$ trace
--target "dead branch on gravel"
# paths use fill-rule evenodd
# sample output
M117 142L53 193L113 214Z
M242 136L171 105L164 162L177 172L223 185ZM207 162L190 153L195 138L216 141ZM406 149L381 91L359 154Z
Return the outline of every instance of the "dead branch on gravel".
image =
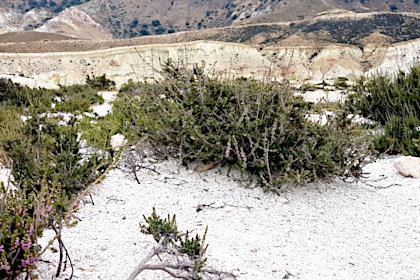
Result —
M67 263L68 261L71 269L71 274L69 278L66 279L72 279L73 277L74 271L74 267L71 259L67 249L64 244L61 237L61 225L58 226L54 225L54 221L49 224L54 231L56 235L57 240L59 244L59 261L57 270L56 274L56 278L60 276L61 272L65 272L67 268ZM63 263L64 267L62 268ZM64 261L63 259L64 256Z
M137 183L140 184L140 180L138 177L137 172L141 170L141 169L145 169L153 172L157 174L161 174L153 168L146 164L149 162L150 164L150 156L154 153L150 149L150 147L146 147L146 144L140 142L139 144L126 151L123 156L120 164L120 168L131 173L134 177Z
M388 179L388 177L384 175L380 175L383 177L376 179L369 179L368 175L371 173L363 173L361 177L359 178L354 178L353 181L347 180L343 180L344 182L348 182L361 183L369 187L371 187L375 189L386 189L390 188L394 186L401 186L401 184L395 183L390 184L383 186L385 185L380 186L382 181L384 181Z
M141 231L146 234L151 234L158 244L151 251L140 263L130 275L127 280L133 280L141 273L146 270L162 271L177 279L186 279L190 280L207 279L236 279L236 275L232 273L206 268L205 264L207 260L204 256L208 246L204 243L207 232L207 227L203 237L198 236L190 238L188 232L185 234L180 233L177 228L175 216L161 219L156 213L154 208L151 217L144 217L147 225L140 224ZM159 263L149 263L155 259Z

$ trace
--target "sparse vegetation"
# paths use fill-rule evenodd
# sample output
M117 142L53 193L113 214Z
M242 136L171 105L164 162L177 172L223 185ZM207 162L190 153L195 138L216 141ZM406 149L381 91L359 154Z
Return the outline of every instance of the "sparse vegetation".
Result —
M375 141L375 146L378 151L393 154L402 153L420 157L420 94L419 90L420 84L420 67L413 67L410 72L406 74L401 72L394 77L378 76L368 79L360 79L358 83L355 87L355 93L348 98L347 106L351 112L356 112L377 122L385 128L385 133L378 137Z
M175 278L179 278L192 280L205 279L225 279L229 278L234 279L237 277L231 273L223 272L206 268L207 258L204 257L208 246L205 242L207 232L207 228L202 238L198 234L194 237L190 237L188 232L184 234L179 231L177 225L175 215L162 219L153 208L152 215L148 217L144 216L145 224L140 224L141 233L152 235L154 239L158 244L130 275L128 280L133 280L145 270L159 270L166 273ZM157 264L150 264L149 262L158 255L160 262Z
M62 262L66 261L71 267L71 259L65 252L65 247L60 235L61 228L68 219L67 214L76 207L77 195L105 171L111 162L113 155L113 151L94 152L89 155L84 155L80 149L80 139L77 119L73 117L66 121L61 117L47 117L51 111L73 113L86 111L92 103L101 100L90 85L66 87L62 87L58 90L32 89L14 84L8 80L1 79L0 84L0 153L4 164L11 168L11 185L2 184L0 190L0 219L2 227L0 233L0 279L15 279L20 276L35 280L34 269L44 249L37 242L45 228L55 230L61 254L60 263L57 273L59 276ZM52 107L52 103L57 103L56 108Z

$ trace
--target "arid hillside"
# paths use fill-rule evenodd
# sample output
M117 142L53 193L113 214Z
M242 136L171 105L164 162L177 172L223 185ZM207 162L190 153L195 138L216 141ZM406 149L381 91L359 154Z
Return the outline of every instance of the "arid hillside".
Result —
M372 44L381 46L420 38L420 14L382 12L384 13L345 13L322 15L309 19L290 22L266 23L241 25L192 31L156 36L143 36L130 39L94 40L63 40L50 41L53 36L40 33L36 37L33 32L24 42L17 40L15 36L3 35L4 38L9 38L9 40L0 40L0 52L15 52L19 53L36 52L67 52L95 50L129 46L191 42L201 40L206 40L248 44L262 48L270 46L323 46L333 44L342 44L356 46L361 49ZM92 24L90 32L95 32L95 26L98 28L97 32L106 38L106 32L101 33L102 29Z
M365 1L353 0L296 0L292 1L272 0L261 0L257 1L247 0L214 0L210 1L198 0L175 0L171 1L163 0L57 0L37 0L25 1L5 0L0 3L0 22L11 13L24 15L29 12L35 15L38 20L32 23L21 23L20 30L10 30L12 31L33 30L56 16L67 7L74 7L90 16L95 22L105 28L116 38L131 38L141 36L169 34L182 31L189 31L243 24L285 22L309 19L321 13L341 13L346 12L355 13L378 12L407 12L416 13L420 12L420 3L416 0L403 1L395 0L384 1L376 0ZM9 9L6 14L3 9ZM5 26L12 24L6 22Z

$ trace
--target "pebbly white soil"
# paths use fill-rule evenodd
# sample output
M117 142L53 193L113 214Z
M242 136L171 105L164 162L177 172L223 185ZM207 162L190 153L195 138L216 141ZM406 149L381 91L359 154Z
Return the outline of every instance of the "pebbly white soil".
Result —
M92 188L93 205L88 197L77 214L81 221L74 227L64 229L63 239L73 261L75 270L73 279L93 280L98 279L125 279L155 244L151 237L140 233L139 222L143 222L142 214L150 215L154 206L161 216L176 213L178 226L182 230L191 230L202 235L207 224L209 228L207 236L209 265L214 268L234 272L240 280L269 279L345 279L420 280L420 179L404 178L393 167L393 158L389 157L366 166L367 182L347 183L337 180L329 184L308 185L292 188L280 194L266 193L260 188L245 188L236 171L227 176L228 168L221 167L201 173L179 166L173 159L151 165L161 174L144 169L137 173L142 184L137 183L132 175L117 169L112 170L104 181ZM42 260L49 260L50 264L40 262L39 270L40 279L53 279L59 254L49 251ZM161 273L141 273L137 279L172 279ZM200 211L196 211L198 204L213 204ZM42 242L52 235L48 232ZM68 270L60 279L68 277Z

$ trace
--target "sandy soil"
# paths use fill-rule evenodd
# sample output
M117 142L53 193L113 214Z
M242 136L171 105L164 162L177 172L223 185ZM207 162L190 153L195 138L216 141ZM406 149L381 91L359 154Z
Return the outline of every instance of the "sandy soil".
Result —
M240 280L251 279L390 279L418 280L420 263L420 180L401 177L392 166L393 158L385 158L365 167L368 179L363 182L344 183L338 180L330 184L308 185L290 189L279 195L264 192L259 188L245 188L238 173L232 172L227 177L228 169L223 166L201 174L180 166L173 159L150 165L160 174L144 169L137 172L142 184L137 184L132 174L116 169L110 172L107 178L92 190L93 205L88 198L77 214L80 221L77 226L63 230L63 238L75 265L75 279L125 279L150 250L154 243L151 237L141 234L138 226L143 214L149 215L155 206L160 215L176 213L180 230L192 230L196 233L202 233L208 224L209 265L215 268L234 272ZM41 263L39 271L41 279L51 279L55 269L57 254L49 252L44 257L50 264ZM170 279L159 273L143 273L137 279ZM199 212L195 211L199 204L212 205ZM59 279L65 279L70 274L66 273ZM44 242L51 234L47 233Z

